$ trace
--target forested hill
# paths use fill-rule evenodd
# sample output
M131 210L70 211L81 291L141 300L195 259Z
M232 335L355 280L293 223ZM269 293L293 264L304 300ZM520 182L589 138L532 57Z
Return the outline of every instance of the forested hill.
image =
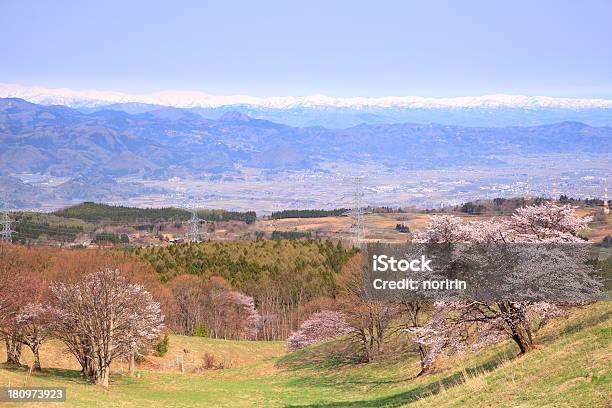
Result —
M403 165L418 169L449 167L461 165L499 165L509 156L555 153L573 154L609 154L612 128L591 126L576 122L563 122L540 126L484 127L449 126L434 124L400 123L356 126L345 129L328 129L321 127L294 127L252 118L242 114L228 113L217 120L210 120L191 112L174 108L162 108L141 115L107 110L87 114L62 106L43 106L13 98L0 99L0 174L45 173L63 177L131 175L155 179L199 175L203 173L228 174L243 166L269 170L323 169L325 163L343 161L352 164L366 162L385 163L392 167Z
M165 283L180 274L190 274L208 277L217 276L223 277L234 287L244 291L257 298L274 290L287 304L319 296L331 296L334 289L333 277L356 251L331 241L309 240L255 241L217 241L203 243L140 248L135 252L150 263Z
M292 210L285 210L274 212L272 212L271 217L272 219L295 218L313 218L335 216L340 216L346 213L350 209L342 208L329 210L319 209Z
M142 208L119 206L88 202L77 205L56 211L53 214L60 217L78 219L90 222L99 222L104 221L118 223L146 223L168 221L185 221L191 216L190 212L184 209L170 207L162 208ZM234 220L243 221L248 224L253 223L256 219L256 215L255 211L241 212L218 210L198 209L197 213L200 218L206 221L223 221Z

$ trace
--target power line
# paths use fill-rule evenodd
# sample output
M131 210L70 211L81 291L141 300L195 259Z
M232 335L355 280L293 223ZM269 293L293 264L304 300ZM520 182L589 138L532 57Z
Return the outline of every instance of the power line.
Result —
M606 215L610 213L610 211L608 201L608 194L607 179L606 182L604 190L603 207L603 211Z

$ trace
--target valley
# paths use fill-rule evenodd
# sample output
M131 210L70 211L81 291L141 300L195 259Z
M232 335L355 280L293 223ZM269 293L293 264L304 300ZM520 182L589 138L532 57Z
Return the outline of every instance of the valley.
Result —
M230 111L215 121L183 109L165 107L139 114L105 110L86 114L68 107L36 105L17 99L1 99L0 104L0 193L5 207L17 209L51 210L84 201L100 201L146 207L185 206L194 201L200 207L271 212L277 208L331 208L344 206L352 189L350 178L364 175L364 199L367 204L400 207L430 208L457 204L479 198L509 197L519 195L555 196L570 193L577 197L601 196L609 168L612 128L590 126L575 122L564 122L548 125L496 128L410 124L361 125L343 129L328 129L321 127L293 127L254 118Z

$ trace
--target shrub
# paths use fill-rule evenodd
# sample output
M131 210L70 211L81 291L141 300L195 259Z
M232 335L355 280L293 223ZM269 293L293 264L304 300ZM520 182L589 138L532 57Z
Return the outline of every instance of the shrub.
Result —
M169 343L169 336L166 334L162 340L157 343L153 346L153 349L156 355L160 357L164 356L168 351Z
M194 335L198 337L208 337L208 329L206 324L205 323L201 323L197 325L195 330Z
M202 368L205 369L210 369L215 368L215 362L214 355L210 353L205 353L203 359Z

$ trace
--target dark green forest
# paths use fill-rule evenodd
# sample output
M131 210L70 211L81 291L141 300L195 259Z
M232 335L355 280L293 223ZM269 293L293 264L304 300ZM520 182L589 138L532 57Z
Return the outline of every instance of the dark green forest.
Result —
M272 232L271 237L272 240L284 240L282 239L291 240L302 239L307 238L311 238L312 236L311 232L303 231L280 231L276 230Z
M73 241L79 233L94 231L94 226L81 220L73 219L67 219L50 214L33 212L14 212L12 216L14 220L13 228L16 232L13 237L14 242L25 242L32 239L39 239L44 237L55 240L66 241Z
M253 241L220 241L142 248L135 249L135 253L148 261L159 275L164 283L181 274L190 274L208 277L221 276L235 288L257 297L270 290L277 291L284 301L288 302L332 295L334 290L334 275L338 273L346 261L355 254L356 250L328 240L308 239L307 240Z
M474 215L489 215L506 214L511 213L517 209L523 207L530 205L538 205L552 200L550 198L538 197L514 197L512 198L505 198L485 199L466 202L453 207L452 210ZM595 198L587 198L585 199L569 197L565 195L561 195L558 200L560 204L564 204L581 205L593 207L598 207L603 205L603 200ZM446 212L448 209L444 209Z
M292 210L285 210L274 212L270 215L272 219L292 218L312 218L334 216L339 216L345 213L350 210L343 208L339 208L337 209L328 210L318 209Z
M113 206L104 204L89 202L83 203L56 211L53 214L60 217L78 219L85 221L94 223L101 222L124 223L148 223L174 221L185 221L191 217L190 212L184 209L170 207L162 208L140 208L120 206ZM246 222L248 224L255 222L256 218L256 214L254 211L242 212L219 210L209 210L201 209L196 211L200 218L205 221L226 221L233 220Z

